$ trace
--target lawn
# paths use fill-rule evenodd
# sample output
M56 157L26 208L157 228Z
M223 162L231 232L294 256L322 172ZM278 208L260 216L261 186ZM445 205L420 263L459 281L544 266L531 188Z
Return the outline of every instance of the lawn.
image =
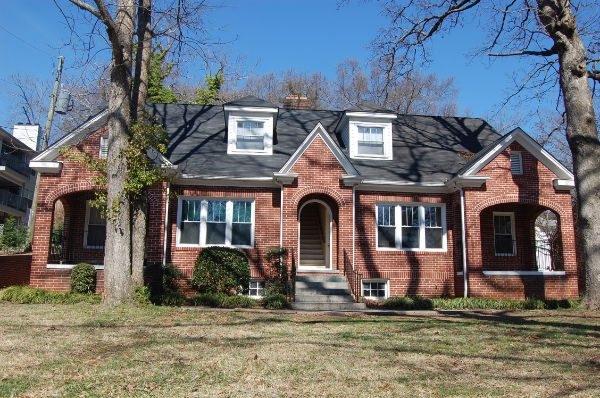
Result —
M150 307L146 308L126 307L111 309L98 305L25 305L0 303L0 396L44 397L48 396L223 397L392 397L496 396L583 397L600 396L600 313L569 310L498 313L460 312L434 315L390 316L249 312Z

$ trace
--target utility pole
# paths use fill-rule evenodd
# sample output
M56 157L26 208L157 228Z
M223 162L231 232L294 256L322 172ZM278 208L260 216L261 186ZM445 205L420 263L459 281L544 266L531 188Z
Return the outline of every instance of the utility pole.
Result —
M60 85L64 60L64 56L58 56L58 64L56 77L52 94L43 138L39 150L41 152L47 149L54 115L57 96ZM29 219L29 230L30 242L32 242L35 226L35 218L37 210L37 205L40 181L40 173L36 171L36 180L33 199Z
M54 85L53 91L51 96L51 100L46 123L45 127L44 136L41 145L40 151L47 149L54 115L56 102L61 80L63 64L64 64L64 57L59 55L58 59L59 63L58 64L56 79Z

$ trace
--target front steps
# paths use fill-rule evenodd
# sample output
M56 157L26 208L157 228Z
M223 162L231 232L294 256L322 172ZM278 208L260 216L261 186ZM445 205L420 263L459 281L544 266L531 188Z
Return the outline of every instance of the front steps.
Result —
M295 302L291 304L293 309L311 311L342 311L365 310L367 306L363 303L356 303L353 298L348 288L347 282L345 277L339 273L335 272L330 273L310 274L300 273L296 275L295 288Z

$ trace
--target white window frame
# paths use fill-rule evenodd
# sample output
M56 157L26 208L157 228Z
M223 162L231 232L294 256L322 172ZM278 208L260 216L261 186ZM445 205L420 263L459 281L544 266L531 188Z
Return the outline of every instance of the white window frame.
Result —
M105 159L107 158L108 150L108 136L102 136L100 137L99 150L99 158L101 159Z
M349 125L349 150L351 158L366 159L393 160L392 141L392 123L388 121L384 122L380 121L375 121L363 118L359 118L350 120ZM383 128L383 154L379 155L359 154L358 144L360 135L359 130L360 127L371 128L369 127Z
M85 220L84 229L83 243L83 247L87 249L104 249L105 245L99 246L101 245L88 245L87 242L89 225L91 205L90 204L90 200L86 200L85 204L86 204ZM106 220L104 224L91 224L94 225L104 225L106 229ZM106 236L106 231L105 233L105 238Z
M520 151L511 151L509 156L511 173L513 175L522 175L523 173L523 168L522 155Z
M514 212L493 212L493 234L494 250L495 256L502 257L511 257L517 255L516 241L515 224L515 219ZM513 251L512 254L508 253L498 253L496 249L496 227L495 229L496 221L496 216L506 216L510 217L511 227L511 233L512 247Z
M390 285L389 280L383 279L363 279L361 282L361 297L368 300L385 300L389 298L390 297L390 293L389 286ZM365 283L371 284L372 283L384 283L385 293L384 297L379 297L365 296ZM373 289L368 289L371 290Z
M181 196L178 199L177 220L176 247L204 247L217 246L241 248L245 248L249 249L254 248L255 225L255 200L250 198L229 198L207 197ZM207 221L208 205L209 201L226 201L226 219L225 240L225 244L206 244ZM233 202L247 202L251 203L251 212L250 245L231 245L233 218ZM201 202L199 229L199 243L181 243L181 230L180 226L182 221L182 204L184 200Z
M246 115L241 114L239 115L229 115L228 120L228 139L227 154L241 154L264 155L271 155L273 150L273 117ZM238 122L254 122L263 123L264 135L264 150L255 150L237 149L237 140Z
M251 279L249 282L248 296L252 298L258 298L256 299L262 298L265 296L265 292L266 284L264 280L256 279ZM253 289L251 284L256 283L257 288L253 288L260 294L251 294L252 289Z
M409 251L432 252L447 252L447 236L446 205L443 203L431 203L417 202L399 203L381 202L376 204L375 213L375 230L376 250L381 251ZM406 248L402 247L402 218L401 209L404 207L418 207L419 227L419 248ZM442 237L442 248L426 248L425 207L436 207L441 209ZM379 212L378 210L379 206L390 206L394 209L395 233L395 247L379 247L379 236L378 232L379 220L377 219Z

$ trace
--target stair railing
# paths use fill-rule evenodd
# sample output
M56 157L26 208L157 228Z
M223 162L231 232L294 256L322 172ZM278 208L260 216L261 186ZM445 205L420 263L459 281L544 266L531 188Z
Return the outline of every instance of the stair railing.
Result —
M348 254L346 249L343 249L343 264L344 274L347 280L352 294L356 302L360 302L361 292L361 285L363 276L358 271L354 270Z

